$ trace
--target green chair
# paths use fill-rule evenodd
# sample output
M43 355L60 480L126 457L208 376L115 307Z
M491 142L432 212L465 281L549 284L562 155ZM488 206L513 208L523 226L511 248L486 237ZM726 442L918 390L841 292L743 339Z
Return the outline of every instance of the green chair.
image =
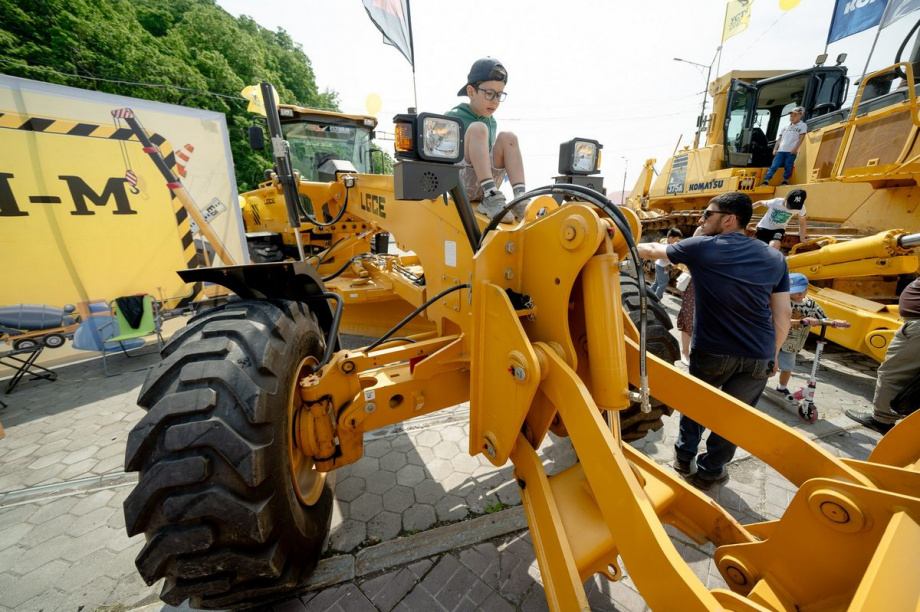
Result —
M100 332L104 339L102 340L103 350L102 350L105 374L110 375L107 366L107 358L106 354L109 349L109 345L117 343L126 357L132 357L127 353L127 348L134 348L125 346L125 341L142 338L153 333L157 336L158 351L161 352L163 348L162 329L162 322L155 299L152 295L144 294L142 302L142 315L137 327L132 327L125 315L118 306L117 299L110 302L113 321L102 326ZM111 337L105 338L105 329L114 327Z

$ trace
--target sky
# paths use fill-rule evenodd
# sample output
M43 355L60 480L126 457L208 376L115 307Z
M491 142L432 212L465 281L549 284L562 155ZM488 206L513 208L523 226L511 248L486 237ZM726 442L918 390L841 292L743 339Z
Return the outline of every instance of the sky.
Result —
M468 99L456 97L474 60L488 55L499 59L508 71L507 97L495 114L500 131L512 131L519 137L529 189L548 184L557 173L559 144L576 137L597 139L603 146L601 171L608 193L631 190L646 159L655 158L658 170L679 146L691 145L702 104L708 66L712 64L710 80L733 69L799 70L812 66L817 55L823 53L835 0L802 0L789 11L780 9L780 0L754 0L748 29L726 41L721 41L726 2L722 0L565 0L466 0L457 3L438 0L409 0L416 58L415 79L418 111L441 113ZM414 105L412 67L397 49L387 45L358 0L217 0L217 4L234 16L247 15L269 30L284 29L310 58L319 88L338 92L342 112L367 114L367 96L377 94L382 101L377 132L393 134L392 117ZM827 48L830 66L839 53L848 53L846 64L852 83L861 77L877 28L835 42ZM891 64L904 37L915 22L919 11L882 30L869 64L869 72ZM716 49L724 47L715 65ZM702 68L675 59L702 64Z

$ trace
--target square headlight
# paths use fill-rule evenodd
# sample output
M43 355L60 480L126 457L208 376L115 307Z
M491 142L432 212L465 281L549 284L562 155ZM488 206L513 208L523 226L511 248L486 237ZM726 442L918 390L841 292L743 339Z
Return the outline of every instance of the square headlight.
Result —
M559 165L558 170L561 175L588 175L600 173L600 162L602 145L597 141L589 139L577 138L560 145Z
M462 160L464 153L461 121L455 118L427 113L416 114L410 112L394 116L396 138L396 157L402 159L420 159L426 161L455 164Z
M433 116L424 114L419 116L418 120L421 127L419 134L420 141L419 146L420 158L431 161L447 161L453 163L459 162L463 155L462 147L461 124L455 119L442 116Z

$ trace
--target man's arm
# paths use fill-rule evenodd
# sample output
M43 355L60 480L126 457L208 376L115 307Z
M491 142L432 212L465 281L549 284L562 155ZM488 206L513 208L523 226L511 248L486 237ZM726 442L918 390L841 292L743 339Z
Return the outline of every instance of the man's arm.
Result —
M793 154L797 154L799 149L801 146L805 138L805 134L804 133L799 135L799 137L798 141L796 145L792 150L791 153Z
M792 310L789 291L771 293L770 304L775 332L775 348L774 361L778 365L778 355L780 350L788 335L791 325ZM777 370L776 364L774 367L774 375Z
M650 260L662 259L670 261L667 257L667 246L659 243L640 243L636 246L641 259Z
M799 215L798 221L799 229L799 238L800 242L804 242L807 238L807 219L804 215Z

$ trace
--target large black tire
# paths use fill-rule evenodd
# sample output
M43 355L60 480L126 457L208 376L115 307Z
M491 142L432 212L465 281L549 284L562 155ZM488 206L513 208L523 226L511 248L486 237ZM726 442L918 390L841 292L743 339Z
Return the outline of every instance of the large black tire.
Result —
M671 319L664 307L654 294L649 291L647 295L647 313L646 338L647 350L656 356L673 364L681 357L679 342L669 331L673 326ZM663 428L663 417L671 415L674 409L653 398L651 398L651 412L643 413L639 404L634 402L629 408L620 412L620 423L622 439L626 441L638 440L644 437L650 432ZM638 328L640 317L640 293L637 279L621 274L621 299L631 318Z
M249 251L251 263L268 263L284 261L284 254L278 246L274 244L258 243L249 242L247 245Z
M149 411L128 436L125 470L140 472L139 483L123 504L129 537L145 531L147 542L136 559L137 570L149 585L165 577L161 598L174 607L188 599L195 608L224 609L268 602L295 590L316 562L329 527L333 499L330 479L311 506L300 502L292 480L290 404L298 365L306 355L320 356L325 342L315 319L302 303L284 301L252 300L229 303L195 316L164 348L164 360L150 371L137 403Z

